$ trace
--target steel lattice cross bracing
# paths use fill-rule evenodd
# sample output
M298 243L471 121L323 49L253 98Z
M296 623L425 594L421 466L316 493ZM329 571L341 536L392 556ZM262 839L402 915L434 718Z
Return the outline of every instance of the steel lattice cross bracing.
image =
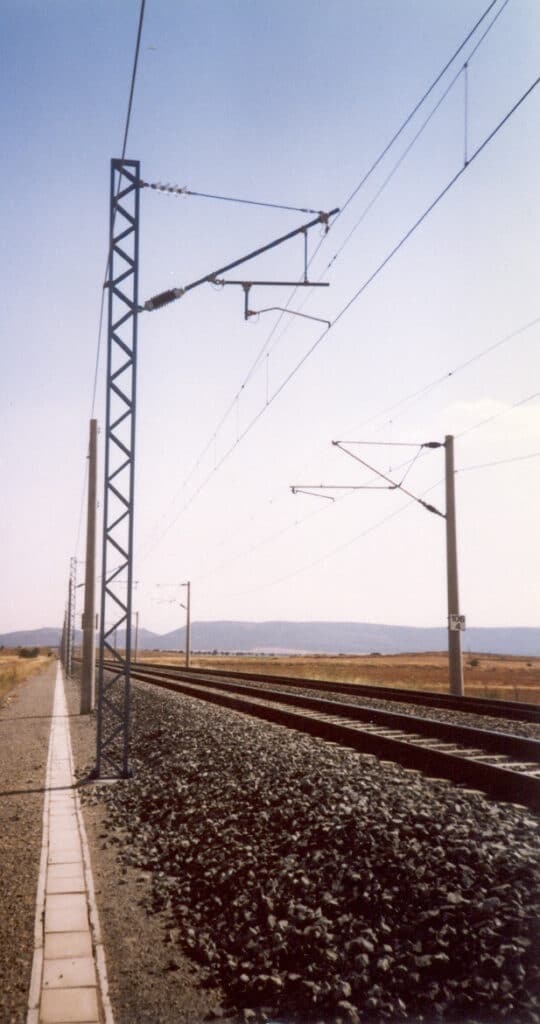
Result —
M101 596L96 776L125 776L129 773L130 688L133 563L133 537L137 342L140 167L138 161L113 159L111 165L110 241L108 271L108 331L103 529L103 558ZM113 659L117 670L104 673L104 662Z

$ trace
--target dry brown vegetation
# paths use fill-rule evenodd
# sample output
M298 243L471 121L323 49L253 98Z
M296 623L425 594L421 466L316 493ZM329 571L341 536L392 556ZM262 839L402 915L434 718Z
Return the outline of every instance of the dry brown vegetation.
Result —
M306 679L322 679L388 686L443 692L448 691L448 661L446 651L418 654L350 656L306 655L277 656L257 655L193 655L191 661L194 667L237 670L293 676ZM463 657L465 695L524 701L540 704L540 658L465 653ZM165 664L184 664L180 653L146 651L141 653L140 660L159 661Z
M7 649L0 652L0 699L16 686L34 674L49 661L48 651L41 653L36 657L28 658L21 658L15 650Z

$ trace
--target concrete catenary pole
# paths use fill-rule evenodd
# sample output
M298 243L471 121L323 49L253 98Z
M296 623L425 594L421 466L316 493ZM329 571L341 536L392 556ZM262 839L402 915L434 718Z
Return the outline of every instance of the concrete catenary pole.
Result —
M191 625L191 585L189 580L185 585L187 594L186 607L186 632L185 655L185 667L189 669L190 663L190 649L191 643L190 639Z
M66 669L67 655L67 608L64 614L63 626L60 645L59 650L59 657L63 668Z
M461 642L462 619L459 612L456 526L455 505L454 439L452 435L446 435L445 440L446 513L447 578L448 604L448 641L449 663L449 685L450 693L459 696L463 696L463 676Z
M72 624L73 602L73 581L71 569L70 572L68 587L67 625L66 650L66 657L65 670L67 676L71 676L73 651L73 631Z
M81 714L89 714L95 706L95 645L96 641L95 600L96 518L97 474L97 419L90 420L89 450L87 522L85 588L83 623L83 638L80 710Z
M134 658L134 662L137 662L138 658L139 630L139 613L138 610L135 614L135 635Z

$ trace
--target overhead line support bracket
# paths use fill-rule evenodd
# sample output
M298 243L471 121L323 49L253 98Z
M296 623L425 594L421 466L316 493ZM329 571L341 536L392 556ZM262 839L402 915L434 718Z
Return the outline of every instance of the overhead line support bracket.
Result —
M234 261L198 279L183 287L169 289L152 297L139 307L139 311L153 311L166 305L181 297L186 293L204 283L217 283L219 276L252 259L278 246L302 233L306 234L308 230L318 224L324 224L328 230L330 218L340 212L338 207L328 212L322 212L313 220ZM302 283L294 282L294 286L315 286L304 280ZM305 262L305 279L307 276L307 262ZM276 282L266 282L270 285Z

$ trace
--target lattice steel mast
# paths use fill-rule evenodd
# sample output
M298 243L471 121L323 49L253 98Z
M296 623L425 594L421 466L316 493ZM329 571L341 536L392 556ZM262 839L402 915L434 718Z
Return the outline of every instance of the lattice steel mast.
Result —
M131 639L132 603L137 342L140 166L138 161L112 159L111 164L110 238L107 286L108 290L108 332L103 525L103 555L101 597L96 776L129 776ZM112 659L116 666L113 672L104 673L105 658ZM125 635L124 649L121 644L121 633Z

